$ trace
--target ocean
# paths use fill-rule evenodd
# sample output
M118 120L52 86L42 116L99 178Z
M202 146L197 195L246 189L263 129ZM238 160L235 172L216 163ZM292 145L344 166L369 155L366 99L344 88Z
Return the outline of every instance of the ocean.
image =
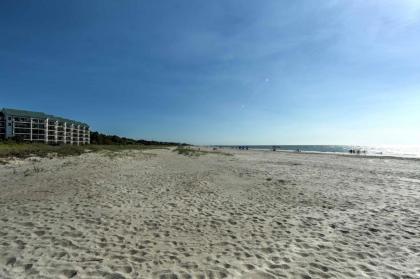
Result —
M350 150L356 150L367 151L361 155L378 156L387 156L409 158L420 158L420 145L391 145L363 146L337 145L242 145L247 146L251 150L272 150L274 146L277 151L287 151L294 152L298 150L302 152L323 153L327 153L350 154ZM239 146L220 146L223 147L228 147L230 148Z

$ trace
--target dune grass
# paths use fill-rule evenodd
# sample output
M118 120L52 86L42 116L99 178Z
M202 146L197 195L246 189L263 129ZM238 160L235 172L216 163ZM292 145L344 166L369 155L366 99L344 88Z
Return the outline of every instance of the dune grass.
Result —
M213 154L223 155L228 156L232 156L232 154L219 151L210 151L193 148L186 146L178 146L177 148L173 150L173 151L185 156L194 157L198 157L202 155Z
M168 147L162 146L150 146L133 144L125 145L86 145L82 146L70 145L61 145L55 146L44 144L15 143L0 143L0 158L8 158L12 157L19 158L26 158L34 156L41 157L47 157L53 155L61 157L70 156L75 156L83 154L83 153L104 151L119 152L125 150L137 150L160 149L164 149Z

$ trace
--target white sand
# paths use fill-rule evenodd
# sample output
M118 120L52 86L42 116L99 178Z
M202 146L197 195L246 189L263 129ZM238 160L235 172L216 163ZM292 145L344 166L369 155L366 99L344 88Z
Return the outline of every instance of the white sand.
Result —
M420 278L420 162L412 160L361 158L330 155L292 154L278 152L236 151L234 156L212 155L190 158L165 150L155 150L112 158L99 154L86 154L79 157L17 161L0 167L0 278L367 278Z

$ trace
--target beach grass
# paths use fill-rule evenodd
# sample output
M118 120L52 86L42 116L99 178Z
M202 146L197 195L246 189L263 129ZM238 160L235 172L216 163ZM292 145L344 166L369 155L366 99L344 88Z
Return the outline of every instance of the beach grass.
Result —
M219 151L210 151L193 148L186 146L178 146L177 148L173 150L173 151L185 156L194 157L198 157L202 155L213 154L223 155L228 156L233 156L232 154Z
M81 146L73 145L59 145L55 146L51 145L43 144L15 143L0 143L0 158L26 158L34 156L39 157L47 157L53 155L61 157L82 155L81 154L89 152L98 152L103 151L114 152L118 152L126 150L138 150L161 149L165 149L168 147L164 146L141 145L137 144L117 145L85 145Z

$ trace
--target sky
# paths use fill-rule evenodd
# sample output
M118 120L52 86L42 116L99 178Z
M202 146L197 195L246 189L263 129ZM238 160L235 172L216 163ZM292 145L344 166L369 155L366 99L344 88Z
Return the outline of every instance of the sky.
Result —
M1 0L0 5L0 106L45 112L89 123L92 129L105 133L136 138L204 144L348 144L374 145L379 144L420 144L420 0L364 0L240 1L222 0L202 1L190 0L168 1L157 0L143 1L78 0L66 1L29 1Z

